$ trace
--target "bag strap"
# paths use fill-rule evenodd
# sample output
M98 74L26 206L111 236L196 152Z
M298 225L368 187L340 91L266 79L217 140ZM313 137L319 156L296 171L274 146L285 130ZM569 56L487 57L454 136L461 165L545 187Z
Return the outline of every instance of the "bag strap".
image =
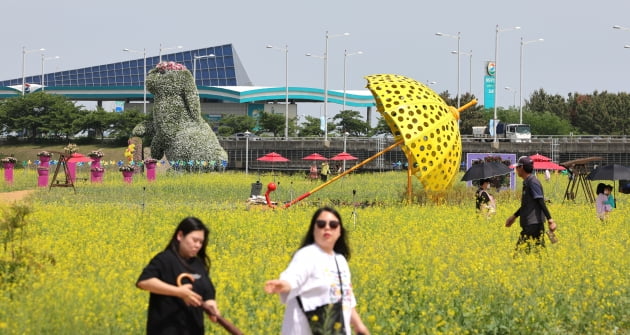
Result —
M341 296L341 300L343 300L343 292L342 281L338 264L336 256L336 254L335 253L334 257L336 265L338 271L338 275L340 287ZM297 296L297 301L300 308L304 313L304 309L301 300L300 296Z

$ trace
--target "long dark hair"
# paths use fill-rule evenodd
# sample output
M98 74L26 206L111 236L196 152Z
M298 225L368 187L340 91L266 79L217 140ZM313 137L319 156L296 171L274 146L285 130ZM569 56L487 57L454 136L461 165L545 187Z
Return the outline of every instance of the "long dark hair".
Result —
M202 261L206 270L209 271L211 263L209 258L206 252L206 249L208 242L209 229L206 227L200 219L193 217L187 217L181 221L177 227L169 243L166 248L166 250L171 249L179 258L179 242L177 239L177 234L181 231L184 237L191 232L201 230L204 232L204 240L200 249L197 255Z
M339 222L340 235L335 244L333 250L337 253L342 254L348 261L350 258L350 249L347 238L347 234L345 229L343 225L342 219L339 213L334 209L330 207L322 207L317 210L313 215L310 223L309 228L301 243L300 248L307 246L311 244L315 243L314 235L314 231L315 223L317 219L322 212L329 212L337 218Z

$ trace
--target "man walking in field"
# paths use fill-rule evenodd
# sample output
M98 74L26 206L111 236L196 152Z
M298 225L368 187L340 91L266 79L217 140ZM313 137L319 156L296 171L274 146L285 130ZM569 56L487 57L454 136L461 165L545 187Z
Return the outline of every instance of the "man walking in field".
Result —
M510 166L515 169L518 176L523 179L523 187L520 208L506 220L505 226L509 228L520 215L520 225L522 230L517 243L517 249L524 247L529 254L533 244L536 246L544 246L544 239L543 235L545 218L547 221L551 232L555 231L557 227L545 203L543 189L539 180L532 174L533 170L533 162L531 158L527 156L521 156L517 163Z

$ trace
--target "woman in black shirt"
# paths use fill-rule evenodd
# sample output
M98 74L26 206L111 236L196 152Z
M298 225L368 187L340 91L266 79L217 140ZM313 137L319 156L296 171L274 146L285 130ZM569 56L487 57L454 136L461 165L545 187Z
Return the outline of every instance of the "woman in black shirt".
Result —
M198 218L188 217L180 222L165 250L157 254L144 269L135 285L139 288L150 291L147 326L147 334L204 334L203 311L200 306L204 305L216 315L220 315L215 299L215 289L209 276L210 261L206 252L209 230ZM177 279L183 273L189 273L196 279L192 282L177 286ZM217 318L212 318L215 323Z

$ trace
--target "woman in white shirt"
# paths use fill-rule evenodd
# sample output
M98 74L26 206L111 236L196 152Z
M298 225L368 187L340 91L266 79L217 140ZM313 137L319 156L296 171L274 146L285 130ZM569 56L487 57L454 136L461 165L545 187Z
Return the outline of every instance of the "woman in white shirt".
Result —
M356 303L351 284L351 276L347 260L350 256L350 251L347 240L347 235L338 212L330 207L324 207L319 209L314 213L307 233L304 238L300 247L293 256L289 265L282 273L279 279L266 281L264 291L270 294L277 293L286 307L282 327L282 334L293 335L312 334L304 312L313 310L320 306L334 303L343 298L343 310L345 334L351 335L351 326L357 334L369 335L369 331L362 321L355 308ZM300 298L304 311L300 308L297 297Z

